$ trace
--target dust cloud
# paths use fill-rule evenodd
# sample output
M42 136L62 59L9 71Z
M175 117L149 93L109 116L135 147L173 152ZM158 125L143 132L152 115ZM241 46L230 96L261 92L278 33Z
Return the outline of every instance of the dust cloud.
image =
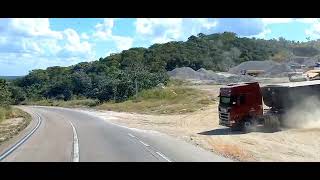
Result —
M320 128L320 101L318 97L312 96L310 97L304 98L303 101L298 104L295 104L293 108L292 108L284 115L283 120L283 124L285 127L294 128Z

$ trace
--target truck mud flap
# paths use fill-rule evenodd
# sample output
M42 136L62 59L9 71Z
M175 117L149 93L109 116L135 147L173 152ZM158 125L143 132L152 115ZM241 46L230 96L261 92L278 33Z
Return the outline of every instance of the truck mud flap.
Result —
M278 117L277 116L267 115L269 116L265 116L264 119L264 131L269 132L275 132L280 131L280 122Z

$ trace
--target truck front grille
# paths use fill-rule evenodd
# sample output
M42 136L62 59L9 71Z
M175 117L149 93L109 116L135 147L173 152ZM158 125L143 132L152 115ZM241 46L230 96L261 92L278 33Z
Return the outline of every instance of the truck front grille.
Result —
M229 113L225 113L219 112L219 124L222 125L229 125Z

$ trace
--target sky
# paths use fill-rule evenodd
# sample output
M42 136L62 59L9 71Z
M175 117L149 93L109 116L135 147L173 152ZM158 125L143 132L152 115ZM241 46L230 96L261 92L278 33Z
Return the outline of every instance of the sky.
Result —
M253 37L263 39L270 39L282 37L288 40L301 41L314 40L320 38L320 19L310 18L299 19L293 18L10 18L0 18L0 75L12 76L17 75L25 75L30 71L34 69L44 69L50 66L68 66L80 62L97 60L101 57L105 57L113 53L118 53L133 47L148 47L155 43L165 43L171 41L186 41L188 37L200 33L209 34L227 31L235 32L240 37Z

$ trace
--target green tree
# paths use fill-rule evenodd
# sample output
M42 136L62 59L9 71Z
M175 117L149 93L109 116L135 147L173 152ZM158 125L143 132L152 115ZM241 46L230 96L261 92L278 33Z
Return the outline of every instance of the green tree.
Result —
M8 85L6 81L2 79L0 79L0 106L5 106L10 104L11 102L11 92L9 90Z
M26 99L26 94L23 90L23 89L17 86L9 86L9 90L11 93L11 97L10 95L11 101L12 103L16 105L22 102Z

